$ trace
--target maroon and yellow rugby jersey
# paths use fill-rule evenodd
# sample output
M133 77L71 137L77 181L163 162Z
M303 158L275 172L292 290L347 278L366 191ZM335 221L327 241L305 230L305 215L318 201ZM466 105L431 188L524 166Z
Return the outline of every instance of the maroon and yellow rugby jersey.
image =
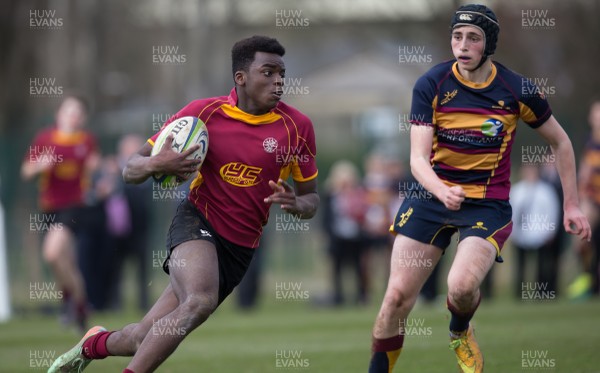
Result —
M274 193L269 185L269 180L287 179L291 175L296 182L305 182L317 177L315 136L313 127L309 118L293 107L281 102L270 112L262 115L253 115L245 112L237 107L237 95L234 87L229 96L225 96L196 100L187 105L166 122L168 123L180 117L191 116L197 117L206 124L209 135L209 148L199 174L191 183L188 198L207 219L220 236L238 245L253 248L258 246L263 226L267 223L270 205L265 203L263 199ZM160 131L148 140L152 146Z
M589 166L591 170L591 175L586 185L583 185L585 193L597 204L600 205L600 144L592 139L586 143L583 154L583 162Z
M84 193L89 184L88 177L85 173L85 163L89 156L97 151L97 145L94 137L86 131L78 131L74 133L66 133L59 131L55 126L38 132L25 157L26 162L52 162L52 166L41 174L39 181L39 202L41 210L47 212L83 204Z
M465 191L467 198L487 198L508 200L510 188L510 154L515 138L518 120L522 119L529 127L536 128L542 125L553 114L545 98L531 81L496 62L492 63L492 71L488 79L482 83L474 83L466 80L459 74L456 61L452 60L435 66L419 79L414 87L410 121L412 125L420 125L433 126L435 130L431 158L432 169L447 186L461 185Z

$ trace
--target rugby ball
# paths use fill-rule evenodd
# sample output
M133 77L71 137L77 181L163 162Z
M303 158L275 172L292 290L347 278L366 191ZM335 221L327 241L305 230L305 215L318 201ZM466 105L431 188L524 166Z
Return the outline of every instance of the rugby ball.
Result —
M200 159L203 163L207 152L209 140L208 133L205 123L196 117L189 116L180 118L174 120L165 126L158 136L152 149L151 156L154 156L159 153L169 135L173 133L173 139L171 147L174 152L181 153L197 144L200 145L199 149L188 156L187 159ZM156 182L160 183L163 188L172 188L187 180L194 173L189 173L184 180L174 175L154 174L153 177ZM198 170L202 164L200 163Z

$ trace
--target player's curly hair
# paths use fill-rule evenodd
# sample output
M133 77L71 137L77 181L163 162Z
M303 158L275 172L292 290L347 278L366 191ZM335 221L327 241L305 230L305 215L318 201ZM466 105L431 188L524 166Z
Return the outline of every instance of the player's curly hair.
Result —
M282 57L285 53L285 49L276 39L265 36L260 36L256 35L236 42L232 48L232 73L234 76L237 71L248 71L249 66L254 60L256 52L274 53Z

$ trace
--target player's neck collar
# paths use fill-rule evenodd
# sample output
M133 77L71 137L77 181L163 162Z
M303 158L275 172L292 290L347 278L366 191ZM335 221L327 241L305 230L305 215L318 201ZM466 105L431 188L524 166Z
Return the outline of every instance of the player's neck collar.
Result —
M488 87L492 83L495 78L497 73L497 69L494 63L491 61L491 73L488 77L485 82L479 83L473 82L463 77L460 73L458 69L458 62L455 62L452 66L452 70L453 74L459 82L468 87L475 89L482 89Z
M281 118L281 116L273 111L264 114L258 115L254 115L246 112L241 109L237 106L237 99L238 99L235 87L231 91L228 100L228 104L222 106L222 110L230 117L241 121L249 124L258 125L267 124L275 122Z

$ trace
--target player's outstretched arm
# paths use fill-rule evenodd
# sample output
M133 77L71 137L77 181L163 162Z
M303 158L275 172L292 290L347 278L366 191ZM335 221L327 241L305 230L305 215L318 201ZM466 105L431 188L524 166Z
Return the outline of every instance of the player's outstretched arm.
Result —
M23 181L28 181L32 179L39 174L49 169L53 166L53 162L45 160L38 161L34 162L26 160L21 164L21 177Z
M559 174L563 190L564 202L563 206L564 212L564 219L563 223L566 231L571 234L575 234L588 241L591 239L591 229L587 219L580 209L577 186L576 165L574 153L571 141L564 130L552 115L544 124L535 130L545 139L552 149L555 159L556 168Z
M202 160L197 159L185 159L200 147L196 145L181 153L174 152L171 148L173 138L171 134L166 140L160 152L151 158L152 145L146 142L139 151L130 158L123 170L123 178L126 183L137 184L144 182L147 178L156 173L160 173L170 175L175 175L185 179L186 173L195 172Z
M274 203L279 204L283 210L291 214L299 216L304 219L310 219L315 215L319 205L320 199L317 193L317 183L316 179L304 182L295 182L296 192L285 180L279 179L276 183L270 179L269 184L274 193L264 199L264 203Z
M439 199L449 210L459 210L462 202L464 201L465 193L461 186L457 186L449 187L442 182L432 169L430 162L430 156L432 148L434 128L426 126L411 126L411 141L410 164L411 172L417 181L427 190Z

